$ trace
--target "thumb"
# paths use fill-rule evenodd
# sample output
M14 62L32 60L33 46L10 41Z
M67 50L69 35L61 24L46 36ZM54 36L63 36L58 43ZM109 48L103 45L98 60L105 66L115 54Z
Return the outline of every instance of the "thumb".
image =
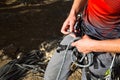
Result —
M70 45L74 47L75 45L76 47L76 43L74 42Z
M84 34L83 38L89 38L89 36L85 35Z

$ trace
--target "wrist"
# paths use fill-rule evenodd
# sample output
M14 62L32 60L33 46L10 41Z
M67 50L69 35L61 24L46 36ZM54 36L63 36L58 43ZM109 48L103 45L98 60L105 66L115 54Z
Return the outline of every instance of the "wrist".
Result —
M93 44L92 42L92 47L91 48L92 52L100 52L99 45L100 47L100 42L96 40L94 40Z
M70 14L68 15L73 16L77 17L78 14L75 9L71 9Z

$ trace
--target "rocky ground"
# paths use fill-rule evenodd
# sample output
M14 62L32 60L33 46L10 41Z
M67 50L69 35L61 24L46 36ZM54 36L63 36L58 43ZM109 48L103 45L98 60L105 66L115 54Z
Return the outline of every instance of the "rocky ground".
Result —
M21 53L25 53L34 50L39 50L44 51L46 58L46 62L47 60L48 62L57 46L57 44L60 39L61 35L59 30L63 22L67 16L69 12L70 8L72 2L69 0L1 0L0 3L0 37L1 35L0 44L0 67L4 66L4 65L13 60L17 58ZM22 80L43 80L43 73L34 73L30 71L28 71L27 74ZM76 70L76 72L70 76L69 80L80 80L81 72L80 70Z
M18 58L19 60L19 57L24 53L16 50L18 50L16 46L12 45L8 47L7 47L2 50L0 50L0 58L1 56L0 61L0 67L2 67L6 64L12 61L13 61L13 60ZM45 56L45 58L42 62L44 65L44 63L48 63L54 52L57 46L58 42L58 40L53 40L55 41L50 41L44 42L42 43L40 48L38 49L43 52L44 52ZM45 80L43 79L44 73L45 72L33 72L32 68L31 70L30 70L25 73L27 75L23 77L22 76L20 80ZM74 72L73 73L69 78L68 80L80 80L81 78L81 71L82 70L78 69ZM43 70L45 70L46 64L45 65L43 68ZM14 55L16 57L10 57ZM17 52L18 55L16 55ZM11 54L13 55L10 55Z

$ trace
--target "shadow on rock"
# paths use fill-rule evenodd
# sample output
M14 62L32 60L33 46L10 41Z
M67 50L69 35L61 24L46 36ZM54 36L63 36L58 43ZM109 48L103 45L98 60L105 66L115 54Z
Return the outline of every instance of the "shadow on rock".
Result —
M18 47L22 47L22 49L29 50L27 51L34 49L38 49L38 46L43 42L47 40L53 40L59 38L61 36L60 29L70 9L71 3L71 1L56 1L56 2L48 4L39 4L41 5L36 4L29 6L25 6L20 4L14 3L14 6L11 4L7 6L4 7L0 7L0 26L1 24L0 31L0 37L1 35L0 44L0 48L2 48L11 44L14 44L18 46Z

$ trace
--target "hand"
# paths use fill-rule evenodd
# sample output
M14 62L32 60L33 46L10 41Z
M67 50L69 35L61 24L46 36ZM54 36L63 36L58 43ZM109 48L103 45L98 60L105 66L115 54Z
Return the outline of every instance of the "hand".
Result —
M62 29L61 27L61 32L64 34L69 34L70 32L74 32L74 27L76 20L76 16L74 15L69 15L68 17L63 24ZM69 30L69 31L68 32L68 30Z
M88 37L90 36L84 35L83 38L77 41L72 43L71 45L77 48L78 51L84 53L85 54L89 53L93 51L96 40L94 40L90 38Z

